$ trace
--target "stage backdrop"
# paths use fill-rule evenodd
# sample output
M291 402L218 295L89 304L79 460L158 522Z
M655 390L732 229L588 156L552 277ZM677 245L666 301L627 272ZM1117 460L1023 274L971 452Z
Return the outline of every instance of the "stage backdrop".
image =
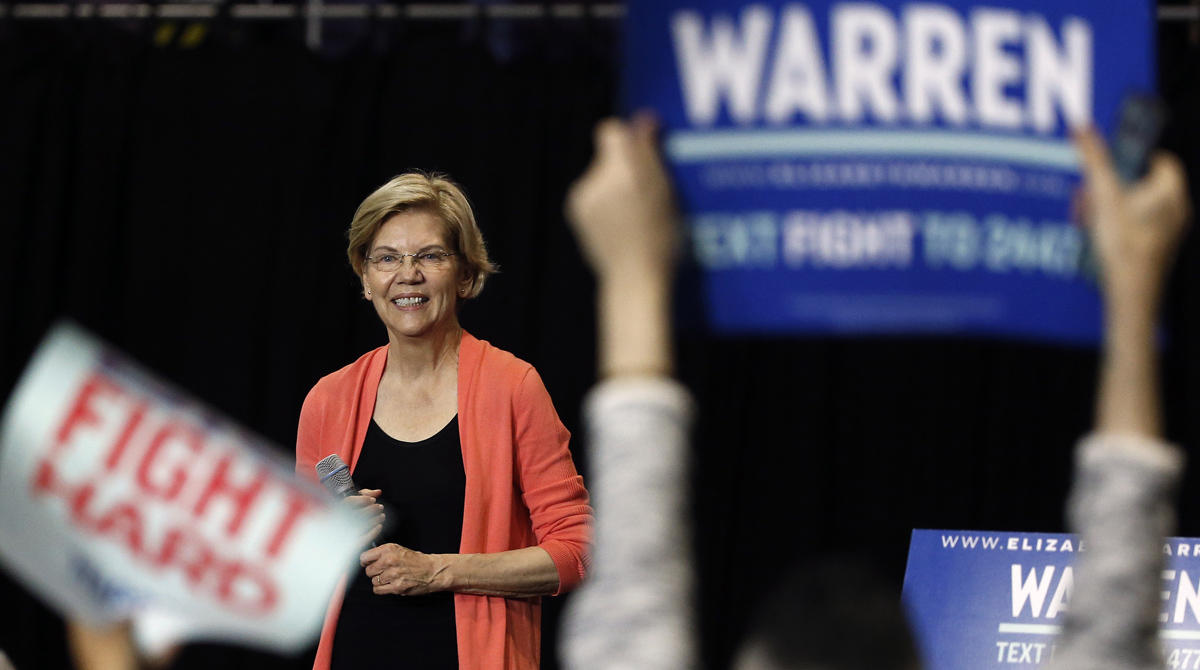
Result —
M341 35L339 52L305 52L300 23L238 21L222 16L198 25L178 22L0 21L0 334L0 393L7 394L38 340L57 317L70 316L185 390L277 443L291 445L302 399L315 380L386 340L345 261L343 232L359 200L390 176L409 167L446 170L465 184L501 272L461 314L468 330L536 364L567 427L580 436L579 401L593 379L593 286L561 217L561 196L589 158L592 123L616 108L618 25L610 20L330 22L326 36ZM873 556L899 584L912 527L1058 531L1071 442L1088 427L1095 360L1087 350L977 339L712 337L688 333L682 338L680 370L700 399L693 478L696 548L701 571L702 656L710 668L725 668L751 610L791 561L836 549ZM1168 306L1170 434L1187 444L1200 434L1200 354L1194 345L1200 311L1200 266L1189 244ZM65 668L59 623L17 583L0 578L0 644L21 668ZM1179 26L1161 31L1160 74L1178 119L1194 119L1198 55ZM184 651L179 668L303 668L303 660L202 645ZM1200 536L1200 496L1185 495L1181 536ZM545 667L552 668L556 599L547 601ZM1195 132L1185 124L1172 140L1195 161ZM587 474L586 448L576 439L576 458ZM1200 491L1193 475L1183 490Z

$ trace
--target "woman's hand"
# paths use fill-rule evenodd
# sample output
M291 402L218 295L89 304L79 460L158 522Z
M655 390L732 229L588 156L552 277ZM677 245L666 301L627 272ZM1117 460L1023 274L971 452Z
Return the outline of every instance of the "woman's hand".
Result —
M657 125L652 116L641 114L628 123L612 118L598 124L595 134L596 151L592 163L570 189L565 209L584 256L597 276L598 337L598 370L601 377L670 375L673 368L670 325L671 286L681 240L670 181L658 150Z
M599 123L595 131L595 156L586 171L570 188L566 201L566 212L586 260L601 280L633 274L644 282L649 274L669 281L673 272L680 241L670 181L658 151L657 122L648 114L640 114L629 122L609 118Z
M344 498L344 502L354 508L362 510L362 513L369 522L370 528L364 535L360 536L360 545L366 545L374 541L380 535L385 520L384 507L376 502L383 491L376 489L360 489L358 494Z
M446 563L438 555L424 554L393 543L389 543L366 551L360 557L360 562L371 581L374 594L421 595L447 590L438 578L446 568Z

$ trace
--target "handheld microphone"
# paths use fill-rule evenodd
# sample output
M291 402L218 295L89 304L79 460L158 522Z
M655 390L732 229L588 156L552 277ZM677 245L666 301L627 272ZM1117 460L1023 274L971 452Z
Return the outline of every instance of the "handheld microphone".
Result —
M358 489L351 478L348 466L337 454L331 454L315 464L315 469L320 481L330 493L343 498L357 494ZM376 547L376 543L372 541L369 546Z
M336 454L330 454L315 465L316 472L320 481L332 494L343 497L355 495L358 490L351 477L347 464Z

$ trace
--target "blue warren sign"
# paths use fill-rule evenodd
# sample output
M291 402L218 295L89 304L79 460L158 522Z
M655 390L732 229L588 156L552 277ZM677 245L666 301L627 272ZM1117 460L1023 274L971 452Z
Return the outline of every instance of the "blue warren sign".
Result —
M975 670L1046 664L1054 653L1056 638L1068 607L1074 581L1072 566L1078 553L1087 550L1074 535L1058 534L925 530L913 530L903 590L904 601L928 670ZM1163 573L1160 634L1169 668L1200 668L1200 538L1168 538L1162 547L1169 567Z
M702 272L710 323L722 332L932 332L1001 334L1093 343L1099 334L1099 305L1079 230L1068 223L1069 199L1079 177L1068 128L1091 122L1106 132L1113 126L1120 100L1129 92L1152 90L1154 6L1145 0L1007 0L981 5L964 2L755 2L658 0L628 3L624 97L628 109L652 108L664 123L664 145L690 225L691 248Z

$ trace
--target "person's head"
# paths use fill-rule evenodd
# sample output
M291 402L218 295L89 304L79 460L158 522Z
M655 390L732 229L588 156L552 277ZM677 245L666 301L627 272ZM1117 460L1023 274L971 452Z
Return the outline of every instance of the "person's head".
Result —
M464 298L474 298L482 291L485 281L497 269L490 259L471 206L460 186L443 174L412 171L394 177L365 198L356 211L348 231L348 259L356 274L361 277L364 273L367 256L376 233L392 215L408 210L427 209L440 220L449 252L454 253L461 272L471 278L470 288Z
M410 172L395 177L366 197L356 211L348 231L348 260L362 282L364 298L371 301L390 331L412 335L422 334L429 325L454 321L458 301L478 296L489 274L495 271L467 198L456 184L442 175Z
M758 609L733 667L738 670L920 670L918 655L896 590L874 570L858 559L843 557L798 565L786 574Z

